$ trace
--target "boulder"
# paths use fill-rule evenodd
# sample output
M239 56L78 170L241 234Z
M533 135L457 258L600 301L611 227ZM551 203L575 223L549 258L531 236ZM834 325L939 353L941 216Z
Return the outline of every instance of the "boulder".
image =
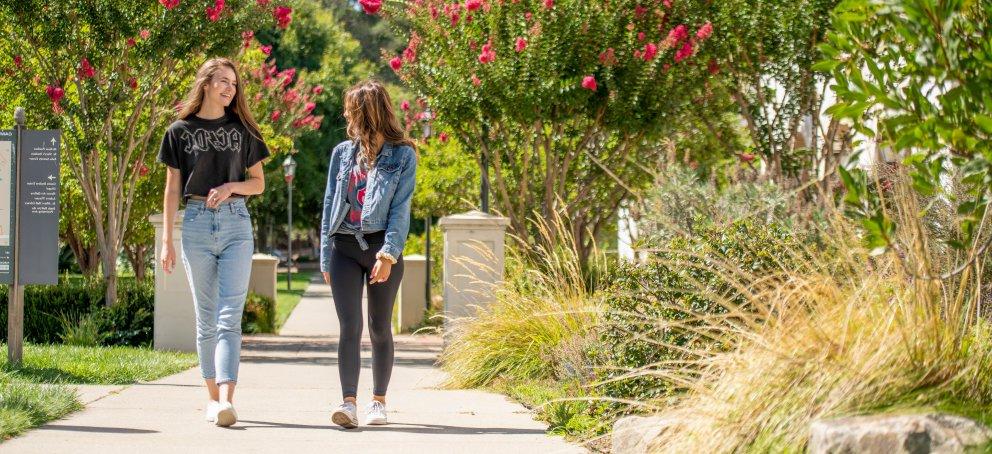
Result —
M612 454L645 454L649 452L649 446L652 441L670 427L676 424L676 419L659 415L657 416L630 416L619 419L613 424L612 439Z
M961 453L968 449L986 444L992 439L992 430L968 418L946 414L933 413L909 415L878 415L849 417L818 421L812 423L808 451L813 454L882 453L895 453L919 454L928 453Z

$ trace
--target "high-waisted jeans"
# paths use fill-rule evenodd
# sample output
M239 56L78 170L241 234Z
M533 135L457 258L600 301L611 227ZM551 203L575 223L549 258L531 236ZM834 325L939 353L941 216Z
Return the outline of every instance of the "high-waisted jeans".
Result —
M234 198L213 209L206 207L205 202L191 199L187 202L182 227L182 258L192 289L196 315L196 340L201 371L203 379L215 379L218 384L237 381L242 337L241 330L241 320L247 293L254 247L252 225L244 199Z
M385 396L393 367L394 349L391 327L393 307L403 275L404 270L402 256L398 257L398 262L392 266L390 276L384 283L368 284L372 269L376 261L375 255L382 247L384 240L384 231L364 235L368 247L364 251L354 235L338 233L332 236L333 245L330 258L330 277L334 304L340 324L340 336L338 346L338 365L343 397L356 397L361 364L360 353L363 324L362 315L362 294L365 287L368 301L368 318L372 351L373 395Z

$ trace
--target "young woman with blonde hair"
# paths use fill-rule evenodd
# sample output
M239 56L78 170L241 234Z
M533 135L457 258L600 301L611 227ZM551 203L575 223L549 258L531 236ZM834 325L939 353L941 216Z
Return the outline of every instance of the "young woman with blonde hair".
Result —
M173 242L174 220L180 201L186 202L182 224L182 258L193 294L196 316L196 338L200 367L209 397L205 418L219 426L231 426L238 420L232 403L238 376L241 341L241 319L247 293L254 246L252 225L244 197L262 193L265 187L262 162L270 154L260 135L258 126L247 106L237 66L227 58L213 58L202 65L175 121L163 136L158 160L168 166L164 198L164 231L160 257L161 265L168 274L174 270L176 258Z
M344 402L332 414L332 422L347 428L357 427L357 386L361 364L360 349L362 326L362 287L367 292L369 328L372 345L372 364L373 386L372 399L366 408L366 424L386 424L385 397L393 364L393 343L391 331L392 308L403 273L402 254L409 228L411 199L414 190L417 159L414 145L400 125L385 87L377 81L365 81L346 91L344 112L349 140L333 148L330 161L321 228L321 269L325 282L330 284L340 325L338 365Z

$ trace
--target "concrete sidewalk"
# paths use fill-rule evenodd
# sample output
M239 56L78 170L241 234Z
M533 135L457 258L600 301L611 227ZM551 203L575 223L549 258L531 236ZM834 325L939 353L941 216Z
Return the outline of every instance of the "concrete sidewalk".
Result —
M336 359L336 320L327 285L314 281L279 335L245 337L236 403L241 421L230 429L219 428L202 420L206 399L197 368L153 382L137 384L89 403L86 409L0 444L0 453L229 453L252 452L323 453L339 449L352 453L468 452L473 453L532 453L585 452L581 448L545 434L545 425L532 419L532 412L500 395L476 391L437 389L445 375L433 365L442 345L438 336L396 336L395 364L389 391L389 425L345 430L330 423L330 410L341 401ZM371 389L370 346L364 342L359 401L360 409L367 403Z

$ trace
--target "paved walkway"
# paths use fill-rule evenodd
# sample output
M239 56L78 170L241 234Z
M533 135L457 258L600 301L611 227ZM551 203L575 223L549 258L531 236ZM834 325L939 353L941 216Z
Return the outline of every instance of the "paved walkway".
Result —
M502 396L478 391L441 390L436 387L445 377L433 364L442 344L437 336L396 336L396 360L389 391L389 425L345 430L329 423L330 409L339 402L340 394L336 364L336 321L327 285L314 281L278 336L252 336L245 339L236 404L241 421L230 429L221 429L203 421L204 393L197 368L152 382L138 384L100 396L89 395L86 409L0 444L2 453L236 453L247 452L322 453L331 452L364 453L468 452L473 453L534 453L585 452L581 448L545 434L544 425L532 419L532 413ZM366 403L371 389L370 345L363 344L363 367L359 388L360 408Z

